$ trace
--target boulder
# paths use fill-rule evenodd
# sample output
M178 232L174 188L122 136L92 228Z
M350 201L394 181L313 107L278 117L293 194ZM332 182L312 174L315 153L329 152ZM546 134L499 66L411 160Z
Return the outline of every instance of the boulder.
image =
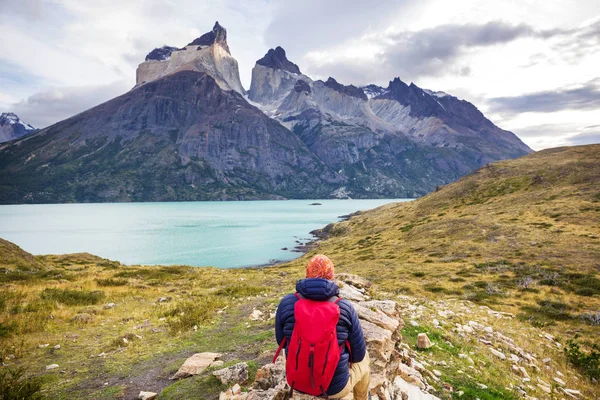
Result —
M337 280L348 284L360 289L368 289L371 285L370 281L357 275L346 273L341 273L336 275Z
M213 372L213 375L220 379L222 384L227 384L234 383L241 384L245 383L248 379L248 367L247 363L243 362L234 365L228 368L226 368Z
M345 299L358 302L367 300L367 297L356 288L353 286L346 284L341 284L339 287L339 296Z
M138 399L143 400L151 400L156 398L157 397L157 393L153 392L141 391L138 396Z
M399 321L391 318L379 309L372 306L371 307L364 305L367 303L357 303L351 302L361 320L365 320L370 322L394 333L400 325Z
M285 382L285 355L283 351L274 363L267 364L257 370L253 386L257 389L268 390L266 389L277 387L280 383Z
M220 353L202 352L204 353L198 353L188 358L175 374L169 379L173 380L185 378L190 376L199 374L212 365L221 355Z
M426 333L420 333L418 334L417 343L417 347L420 349L426 349L431 348L432 344Z

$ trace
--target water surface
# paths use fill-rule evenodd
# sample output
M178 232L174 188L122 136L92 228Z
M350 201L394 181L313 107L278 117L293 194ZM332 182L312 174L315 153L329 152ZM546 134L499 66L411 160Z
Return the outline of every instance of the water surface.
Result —
M304 243L311 238L310 231L339 220L338 216L373 208L395 201L407 201L409 199L379 200L299 200L277 201L133 203L32 205L0 205L0 237L15 243L32 254L61 254L79 252L87 252L127 264L214 266L228 268L267 264L275 260L286 261L298 257L299 253L290 251L300 242ZM309 205L317 201L320 205Z

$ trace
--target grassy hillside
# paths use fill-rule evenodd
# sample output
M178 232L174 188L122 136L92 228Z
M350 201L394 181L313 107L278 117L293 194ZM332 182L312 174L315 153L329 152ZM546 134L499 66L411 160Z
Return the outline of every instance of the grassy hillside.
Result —
M22 367L22 376L8 379L5 368L0 368L0 385L39 384L47 398L135 398L140 390L161 390L159 399L216 398L223 387L210 373L176 382L167 380L190 354L203 351L223 352L226 365L248 360L252 372L271 358L275 347L272 314L283 294L292 290L296 279L301 278L306 260L315 252L327 253L336 264L336 272L354 272L374 282L370 295L380 299L397 299L405 310L405 342L413 347L418 333L426 330L438 346L421 357L441 371L441 380L434 384L441 398L459 398L441 388L447 383L464 392L462 399L509 397L520 378L511 371L511 363L494 358L485 345L453 326L478 321L511 338L529 352L553 361L537 371L533 370L527 394L546 398L535 383L562 376L570 388L581 390L588 399L598 397L600 390L590 379L598 370L598 354L592 351L600 342L600 145L546 150L516 160L492 164L419 200L380 207L329 227L330 238L320 243L319 248L297 260L273 267L230 270L184 267L129 267L87 254L56 256L31 256L7 242L1 242L0 259L9 264L0 275L0 361L16 372ZM514 319L494 319L492 310L513 314ZM442 318L435 313L443 309L455 312L453 318ZM265 315L256 321L248 318L255 308ZM577 335L578 350L568 343ZM570 360L563 353L565 347L572 349ZM46 370L49 364L58 364L58 369Z

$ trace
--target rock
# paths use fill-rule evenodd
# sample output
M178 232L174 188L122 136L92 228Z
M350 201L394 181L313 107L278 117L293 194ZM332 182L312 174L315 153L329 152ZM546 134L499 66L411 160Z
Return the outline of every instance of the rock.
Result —
M542 362L545 364L549 363L551 360L551 358L545 358L541 360L543 361Z
M172 300L172 297L168 296L166 297L161 297L156 301L159 303L168 302Z
M260 310L254 309L250 316L249 315L249 319L255 321L261 318L263 314Z
M58 345L52 346L54 347L52 348L56 350L61 349L61 345L57 344Z
M394 349L394 343L392 340L392 332L367 321L362 320L361 324L371 360L371 366L373 371L378 372L386 366Z
M214 361L221 357L220 353L203 352L205 353L198 353L188 358L175 374L169 379L173 380L180 379L199 374L207 368L211 366Z
M541 389L543 391L548 394L550 394L552 393L552 389L548 386L546 386L542 384L537 384L537 387Z
M415 369L404 364L400 363L398 367L397 374L405 381L421 388L426 388L426 383L423 377L420 372Z
M59 366L58 364L50 364L45 367L46 370L52 370L60 367Z
M49 346L49 344L42 344L37 346L39 347L37 348L43 349L41 348L45 348Z
M228 368L226 368L213 372L213 375L220 379L221 383L224 384L236 383L241 384L245 383L248 379L248 366L246 362L242 362Z
M146 391L141 391L138 396L138 399L145 400L151 400L156 398L158 393Z
M393 379L392 387L395 397L389 397L394 399L427 400L439 400L439 398L435 396L428 393L424 392L418 387L410 384L403 379L399 375Z
M112 302L107 304L102 308L107 309L111 309L116 307L116 304Z
M367 300L366 296L361 293L358 289L352 286L347 284L343 284L343 285L339 287L339 296L342 298L353 301L357 301L358 302Z
M492 334L494 332L493 328L488 326L489 327L485 327L484 330L487 333Z
M385 329L389 330L393 332L399 327L400 323L399 321L391 318L379 309L373 307L373 309L365 305L368 303L358 303L352 302L351 304L353 305L358 315L361 320L365 320L373 323ZM374 302L369 302L372 304Z
M505 360L506 358L506 356L501 352L493 348L490 348L490 352L497 357L502 360Z
M348 284L353 286L359 289L367 289L372 286L370 281L357 275L346 273L341 273L336 276L336 280L341 281Z
M264 365L264 366L257 370L253 386L257 389L267 390L267 389L275 387L282 382L285 382L285 356L284 352L282 352L276 362Z
M557 383L562 386L565 386L566 384L562 379L555 377L552 379Z
M524 367L519 366L515 365L512 365L511 369L517 374L524 378L529 378L529 376L527 372Z
M426 333L420 333L418 334L417 343L417 347L420 349L425 349L429 348L433 345L432 344Z

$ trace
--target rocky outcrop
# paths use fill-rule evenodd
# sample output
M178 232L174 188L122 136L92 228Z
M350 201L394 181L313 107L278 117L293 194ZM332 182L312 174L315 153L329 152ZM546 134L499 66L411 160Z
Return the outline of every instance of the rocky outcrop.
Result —
M190 46L212 46L217 44L224 48L229 55L230 52L227 41L227 33L225 28L224 28L216 21L214 26L212 30L204 34L187 45Z
M34 127L21 121L17 115L13 113L2 113L0 116L0 143L6 142L12 140L22 137L36 131Z
M269 49L264 57L256 61L256 64L261 65L273 69L279 69L287 71L294 74L301 74L300 70L298 66L287 59L285 50L282 47L278 46L274 49Z
M364 279L355 275L343 274L337 278L348 293L361 293L360 299L351 301L359 316L367 344L367 348L371 362L371 380L370 391L372 400L418 400L422 399L433 400L438 398L426 391L431 389L426 379L434 374L419 366L420 371L413 367L409 349L402 341L401 331L403 324L398 303L391 300L371 300L367 294L363 293L371 284ZM281 355L275 364L267 364L258 370L252 388L247 392L242 392L238 385L221 393L219 400L280 399L287 399L289 391L285 378L285 364ZM315 399L314 397L296 393L293 399Z
M213 30L196 39L186 46L180 49L166 46L162 48L153 50L138 67L136 73L136 87L182 71L194 71L206 73L212 77L223 90L233 90L241 94L245 93L239 77L239 70L237 60L232 57L226 40L227 36L225 28L216 22Z

